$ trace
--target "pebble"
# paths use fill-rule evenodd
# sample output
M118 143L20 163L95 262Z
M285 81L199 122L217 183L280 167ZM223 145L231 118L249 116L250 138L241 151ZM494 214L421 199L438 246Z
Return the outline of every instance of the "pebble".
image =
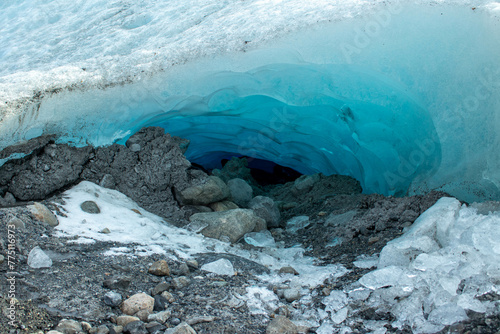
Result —
M280 274L288 274L299 275L299 274L294 268L290 266L285 266L287 267L282 267L279 271Z
M152 313L154 306L154 298L144 293L137 293L124 301L121 308L122 312L128 315L133 315L141 310L147 310Z
M112 277L107 279L103 282L103 286L106 288L114 290L115 289L127 289L129 286L131 282L131 278L127 277Z
M2 264L3 263L5 259L3 255L0 255L0 264Z
M146 324L146 329L147 329L149 333L161 333L163 334L167 327L155 321L154 321Z
M191 282L188 278L184 276L180 276L173 279L172 283L173 283L174 288L179 289L181 289L188 286Z
M171 314L172 313L168 310L164 311L152 314L149 315L147 321L150 322L155 321L161 324L165 324L168 319L170 318Z
M167 290L172 286L168 283L164 281L160 283L153 288L152 292L152 296L158 295Z
M79 333L83 331L81 324L78 321L66 319L62 319L59 323L56 328L56 330L64 334L75 334Z
M108 334L110 333L110 329L105 325L100 325L97 329L95 333L98 334Z
M154 303L154 311L161 311L165 310L168 304L168 302L166 298L161 295L155 295L154 298L155 302Z
M87 332L88 332L92 329L92 325L90 323L83 321L82 320L81 325L83 330Z
M127 325L129 323L134 321L138 321L140 320L138 317L126 315L122 315L116 318L116 324L123 327Z
M123 329L125 333L134 334L149 334L149 333L145 326L144 322L140 321L135 321L128 323Z
M101 233L106 234L108 234L112 232L108 229L110 228L104 228L101 232Z
M116 307L119 306L122 300L122 298L121 294L118 293L113 291L109 291L111 292L108 292L104 295L103 300L105 304L112 307Z
M165 291L160 295L163 297L170 303L171 303L175 302L175 298L174 297L170 292L166 291Z
M158 276L169 276L170 274L170 270L168 265L166 261L164 260L160 260L153 263L148 270L149 273Z
M119 334L123 333L123 326L115 325L117 326L112 326L110 329L110 334Z
M197 269L199 265L197 261L193 259L191 260L186 261L187 266L188 266L194 269Z
M300 299L301 295L299 290L294 288L289 288L291 289L286 289L283 294L285 299L289 302L292 302L296 300Z
M15 227L15 229L23 229L25 228L25 224L22 220L17 217L13 217L8 223L8 225L14 225Z
M134 316L138 317L141 321L146 322L147 322L148 318L151 313L149 310L143 309L141 310L139 310Z
M168 329L165 332L165 334L196 334L196 332L191 326L184 322L182 323L181 323L174 328Z
M97 204L93 201L84 201L80 206L80 207L84 212L92 214L98 214L101 212L100 209Z
M287 318L283 316L278 315L270 322L266 330L266 334L296 334L298 333L298 329L296 325Z
M46 333L49 334L64 334L56 330L52 330Z

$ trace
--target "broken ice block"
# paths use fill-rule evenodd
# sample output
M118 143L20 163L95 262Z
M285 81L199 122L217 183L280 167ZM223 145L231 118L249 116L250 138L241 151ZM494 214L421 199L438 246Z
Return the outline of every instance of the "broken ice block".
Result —
M276 245L275 241L270 231L266 230L259 232L252 232L245 234L244 238L245 242L256 247L275 247Z
M305 228L305 227L309 226L310 222L308 216L296 216L298 217L294 217L287 222L286 225L286 229L290 232L294 233L301 229Z
M50 258L40 247L36 246L30 252L28 256L28 265L32 268L38 269L39 268L48 268L52 266L52 261Z
M219 275L234 275L234 268L232 264L229 260L225 259L219 259L219 260L205 264L201 267L201 270L207 271Z

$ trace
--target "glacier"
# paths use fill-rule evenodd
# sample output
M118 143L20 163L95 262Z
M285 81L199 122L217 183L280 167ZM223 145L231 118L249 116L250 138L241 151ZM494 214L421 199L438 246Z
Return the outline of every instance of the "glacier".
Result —
M0 3L0 149L43 134L57 134L60 142L100 145L125 142L128 137L144 126L163 126L166 131L192 141L186 157L209 168L217 167L221 159L233 155L249 156L275 162L306 174L316 173L349 175L359 180L365 192L398 195L422 193L432 189L443 190L460 199L472 202L500 198L500 109L500 2L488 0L328 1L270 0L232 1L113 1L18 0Z

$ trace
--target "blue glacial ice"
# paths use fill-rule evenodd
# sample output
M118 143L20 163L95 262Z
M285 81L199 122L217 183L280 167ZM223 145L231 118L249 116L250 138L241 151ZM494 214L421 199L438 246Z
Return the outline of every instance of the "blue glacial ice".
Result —
M444 190L459 198L470 201L500 198L500 135L500 70L498 62L500 51L500 5L493 1L341 1L259 1L229 2L193 0L161 2L145 1L131 2L21 0L0 3L0 148L43 134L56 133L64 143L104 145L122 142L142 126L161 125L169 132L192 140L187 157L210 168L216 166L222 158L232 154L249 155L291 167L303 173L346 174L359 180L365 192L398 195L419 193L432 189Z

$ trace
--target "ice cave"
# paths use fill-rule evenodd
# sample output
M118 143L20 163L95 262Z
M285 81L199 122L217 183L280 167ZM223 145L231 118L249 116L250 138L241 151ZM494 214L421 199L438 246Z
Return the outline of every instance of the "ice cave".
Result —
M2 3L0 93L0 148L43 134L56 133L63 141L101 145L124 141L137 130L146 125L158 125L175 135L188 138L191 142L187 155L190 160L210 168L227 155L244 155L274 162L306 174L316 173L349 175L359 180L365 192L389 195L405 195L440 189L466 201L499 199L499 104L500 70L497 62L500 48L499 20L500 6L497 2L441 1L309 2L258 1L254 3L211 4L195 1L189 5L177 3L167 10L155 3L121 4L78 4L54 11L58 1L39 1L31 12L26 2ZM177 17L176 11L184 11L185 15ZM30 13L21 20L19 13Z
M291 319L315 329L315 333L330 334L339 329L357 302L373 305L395 316L390 320L395 328L412 328L415 333L433 333L469 317L465 311L498 316L500 307L499 264L500 188L500 4L497 0L288 0L218 1L214 0L136 1L108 1L14 0L0 2L0 166L32 152L12 152L4 149L43 135L55 135L57 142L75 147L123 144L140 129L150 126L163 127L166 132L191 141L185 157L202 169L218 168L230 157L250 157L270 170L277 165L294 175L346 175L358 180L364 193L391 196L387 201L437 190L449 194L409 223L374 256L357 258L358 268L367 269L351 291L335 290L316 296L323 307L314 307L312 292L330 277L338 278L350 271L339 264L318 265L300 244L287 248L276 242L268 230L247 232L245 239L267 244L256 252L183 230L148 212L116 190L85 181L65 191L57 237L71 238L66 247L109 241L126 245L109 249L103 255L116 256L141 251L184 260L200 252L235 254L275 270L293 263L300 275L287 278L274 274L253 283L242 297L250 311L265 314L278 306L279 298L266 284L293 284L299 294ZM292 226L294 234L309 225L309 217L301 215L282 225ZM91 216L80 207L84 199L105 208L100 216ZM355 214L339 213L344 224ZM373 333L387 333L375 321ZM339 245L335 237L325 248ZM498 299L477 299L488 294ZM169 198L175 202L173 186Z

